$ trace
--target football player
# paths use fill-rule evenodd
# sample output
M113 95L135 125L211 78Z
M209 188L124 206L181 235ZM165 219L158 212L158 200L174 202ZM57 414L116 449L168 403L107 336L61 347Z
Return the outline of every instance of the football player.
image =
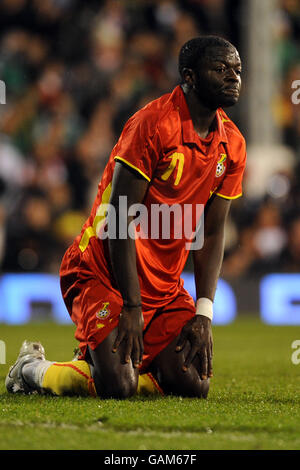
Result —
M69 394L92 394L101 397L127 398L138 392L148 390L153 392L191 397L206 397L212 375L213 338L212 333L213 303L224 252L224 228L232 200L241 196L246 156L245 140L236 126L222 110L237 103L241 87L241 59L235 47L225 39L213 36L205 36L192 39L182 46L179 56L179 68L181 83L171 92L147 104L128 120L105 168L91 213L81 232L64 256L60 271L62 294L69 313L77 328L75 336L79 342L80 355L71 362L57 363L45 360L43 347L38 343L24 343L17 361L12 367L6 379L6 386L9 392L49 391L58 395ZM184 223L186 207L192 208L190 215L192 234L196 234L199 221L193 209L199 206L204 206L204 245L192 250L197 298L196 305L184 287L180 276L188 256L190 236L175 237L175 227L170 230L169 237L164 237L160 226L157 237L145 236L145 228L153 225L153 207L174 207L181 209L174 219L179 225ZM142 224L137 214L124 209L124 199L130 209L141 203L146 211L146 223ZM127 235L135 222L135 237Z

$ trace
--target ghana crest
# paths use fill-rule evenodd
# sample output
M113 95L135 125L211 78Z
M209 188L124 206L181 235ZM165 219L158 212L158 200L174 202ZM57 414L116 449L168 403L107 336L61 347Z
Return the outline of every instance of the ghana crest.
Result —
M220 158L217 164L216 173L216 177L218 177L222 176L225 171L226 167L225 162L227 158L227 155L225 153L221 153L220 156Z
M104 319L109 316L110 312L109 306L109 302L103 302L100 311L97 312L96 317L99 319Z

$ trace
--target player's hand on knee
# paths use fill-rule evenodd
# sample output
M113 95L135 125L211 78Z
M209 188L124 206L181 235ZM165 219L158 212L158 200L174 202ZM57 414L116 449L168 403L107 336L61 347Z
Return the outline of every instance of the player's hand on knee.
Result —
M183 370L186 371L190 366L197 354L200 360L201 378L205 379L213 376L212 369L213 341L211 325L211 320L204 316L196 315L183 327L176 347L176 351L182 351L189 340L190 346L190 350L183 365Z
M143 355L143 330L144 322L141 307L123 307L120 316L117 336L113 346L113 350L114 354L120 347L122 344L121 355L121 362L128 363L132 360L133 367L137 368L142 363Z

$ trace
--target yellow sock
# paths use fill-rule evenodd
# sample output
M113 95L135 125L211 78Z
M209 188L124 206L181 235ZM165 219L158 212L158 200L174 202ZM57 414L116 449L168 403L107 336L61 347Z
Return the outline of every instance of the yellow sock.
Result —
M159 395L164 395L163 391L157 382L154 378L151 373L147 373L139 376L137 392L137 394L142 395L154 395L152 394Z
M86 396L88 395L96 397L96 392L93 380L91 376L90 368L87 362L82 360L78 360L76 361L54 363L50 366L45 373L42 383L42 388L56 395L75 395Z

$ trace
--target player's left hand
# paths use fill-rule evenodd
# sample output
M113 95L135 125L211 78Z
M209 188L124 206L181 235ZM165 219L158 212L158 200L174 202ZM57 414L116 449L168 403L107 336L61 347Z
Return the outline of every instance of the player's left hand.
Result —
M213 343L213 339L211 325L211 321L208 317L200 315L196 315L183 327L175 350L178 352L183 350L188 340L190 344L190 350L183 365L183 370L186 371L190 366L197 354L200 360L201 376L202 379L206 379L213 376L212 369Z

